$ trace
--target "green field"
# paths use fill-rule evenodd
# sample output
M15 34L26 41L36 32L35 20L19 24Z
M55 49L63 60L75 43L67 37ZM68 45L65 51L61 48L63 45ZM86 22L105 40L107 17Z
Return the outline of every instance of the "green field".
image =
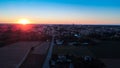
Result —
M100 43L96 45L84 46L57 46L55 45L53 49L53 54L69 54L67 53L80 56L90 55L88 56L93 56L99 58L120 58L120 42L118 41L104 41L100 42Z
M118 41L102 41L100 44L91 46L88 46L88 48L96 57L101 58L115 58L113 59L118 58L120 58L120 42Z
M54 46L53 50L53 54L63 54L61 55L71 54L79 56L84 56L88 55L93 56L93 55L89 50L87 47L83 46L75 47L77 46Z

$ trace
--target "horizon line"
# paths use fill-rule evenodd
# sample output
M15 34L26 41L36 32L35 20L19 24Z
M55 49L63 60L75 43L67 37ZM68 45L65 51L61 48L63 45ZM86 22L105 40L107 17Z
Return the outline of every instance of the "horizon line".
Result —
M120 26L120 24L78 24L72 23L74 24L70 23L72 24L61 24L63 23L59 24L61 23L57 24L52 24L40 23L41 24L37 23L36 24L30 23L32 24L25 24L28 25L114 25L118 26L116 25ZM10 23L0 23L0 25L22 25L22 24Z

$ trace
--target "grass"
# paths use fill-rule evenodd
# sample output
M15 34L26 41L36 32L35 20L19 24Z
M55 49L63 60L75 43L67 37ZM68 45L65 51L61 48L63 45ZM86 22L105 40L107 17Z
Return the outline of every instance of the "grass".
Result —
M82 46L76 47L78 46L54 46L53 50L53 54L63 54L61 55L71 54L79 56L83 56L88 55L93 56L93 54L89 51L87 47Z
M98 44L97 45L85 46L77 46L79 47L75 46L57 46L55 45L53 49L53 54L61 54L65 55L69 53L70 54L81 56L87 55L92 56L99 58L111 58L115 59L116 57L116 59L120 58L120 42L118 41L113 41L105 40L107 41L102 41Z
M88 48L96 57L101 58L120 58L120 42L118 41L102 41L100 44L91 46L88 46Z

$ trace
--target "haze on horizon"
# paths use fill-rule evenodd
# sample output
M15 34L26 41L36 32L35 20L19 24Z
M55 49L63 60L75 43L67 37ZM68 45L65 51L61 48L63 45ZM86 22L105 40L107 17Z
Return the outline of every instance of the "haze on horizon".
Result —
M16 23L16 20L23 18L29 19L30 20L32 24L120 24L120 1L118 0L0 0L0 23Z

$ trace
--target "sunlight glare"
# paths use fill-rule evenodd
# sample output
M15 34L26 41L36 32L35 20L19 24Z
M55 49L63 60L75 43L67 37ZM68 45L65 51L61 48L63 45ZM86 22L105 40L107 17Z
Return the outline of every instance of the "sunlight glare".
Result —
M21 19L17 21L19 22L17 23L25 25L27 24L30 24L30 21L27 19Z

